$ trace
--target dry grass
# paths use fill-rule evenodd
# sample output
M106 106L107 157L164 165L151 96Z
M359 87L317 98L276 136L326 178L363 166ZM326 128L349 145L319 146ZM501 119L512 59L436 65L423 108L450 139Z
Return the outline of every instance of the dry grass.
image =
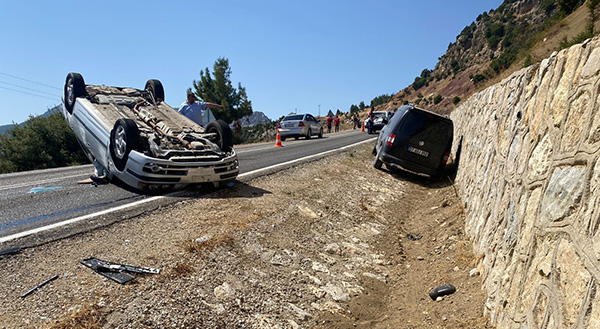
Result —
M100 328L103 316L97 307L87 303L73 311L67 313L62 320L59 320L46 328L51 329L69 329L73 328L84 329L93 329Z

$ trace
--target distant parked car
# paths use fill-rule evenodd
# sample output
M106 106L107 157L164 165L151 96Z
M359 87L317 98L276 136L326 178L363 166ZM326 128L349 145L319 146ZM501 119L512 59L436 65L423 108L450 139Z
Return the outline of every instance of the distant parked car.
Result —
M209 122L204 128L184 116L164 102L164 89L159 80L148 80L144 90L100 85L86 85L80 73L69 73L65 81L62 112L87 156L92 162L97 161L108 173L109 178L115 177L132 187L141 190L166 190L189 184L211 182L218 186L236 179L239 169L237 155L233 148L233 135L228 125L220 120Z
M317 136L319 138L323 138L323 128L320 121L310 114L293 114L285 117L282 121L277 124L282 142L288 137L294 137L296 140L302 137L309 139L313 136Z
M380 130L387 124L389 119L393 116L394 112L388 111L374 111L373 114L373 123L370 130L369 129L369 118L365 119L364 124L365 124L365 128L367 128L369 134L371 133L375 133Z
M373 151L375 155L373 166L379 170L384 163L388 166L427 175L433 178L438 178L443 174L452 144L453 138L453 122L446 116L442 116L432 112L409 105L405 105L399 108L389 122L380 133Z

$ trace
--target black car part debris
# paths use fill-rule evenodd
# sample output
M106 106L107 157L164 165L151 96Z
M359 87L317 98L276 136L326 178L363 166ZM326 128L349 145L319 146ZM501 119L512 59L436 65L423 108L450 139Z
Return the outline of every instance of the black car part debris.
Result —
M440 297L452 294L456 292L456 288L451 284L447 284L440 286L433 289L429 292L429 296L435 301L438 297Z
M9 255L11 255L19 252L20 250L21 252L21 248L17 247L15 248L8 249L6 250L0 251L0 256Z
M25 293L21 295L21 298L24 298L32 293L36 290L40 288L50 282L58 278L58 275L54 275L54 276L48 279L37 285Z
M135 278L134 276L123 272L122 271L137 273L158 274L161 270L148 267L142 267L120 264L103 260L94 257L82 260L79 262L95 271L95 272L121 284L128 282Z
M406 236L409 240L416 241L421 239L423 237L419 234L407 234Z

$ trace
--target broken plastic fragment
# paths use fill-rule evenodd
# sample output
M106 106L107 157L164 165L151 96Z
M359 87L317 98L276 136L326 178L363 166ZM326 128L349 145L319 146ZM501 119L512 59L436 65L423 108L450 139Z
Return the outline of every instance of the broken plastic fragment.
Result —
M18 247L14 248L13 248L5 250L0 251L0 256L9 255L17 253L22 249Z
M58 275L54 275L54 276L48 279L37 285L25 293L21 295L21 298L24 298L38 289L50 282L58 278Z
M37 187L33 188L28 192L33 194L37 193L49 191L60 189L63 188L60 186L55 186L51 187Z

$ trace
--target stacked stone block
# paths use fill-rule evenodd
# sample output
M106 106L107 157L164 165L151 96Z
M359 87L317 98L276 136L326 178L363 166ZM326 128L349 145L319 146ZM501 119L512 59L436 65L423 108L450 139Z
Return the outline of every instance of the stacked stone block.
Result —
M600 39L595 38L552 55L537 65L520 70L501 82L474 95L451 114L455 127L454 155L461 148L461 155L456 181L465 204L467 218L466 231L472 240L475 252L482 255L479 265L488 299L485 307L497 328L600 328L600 151Z

